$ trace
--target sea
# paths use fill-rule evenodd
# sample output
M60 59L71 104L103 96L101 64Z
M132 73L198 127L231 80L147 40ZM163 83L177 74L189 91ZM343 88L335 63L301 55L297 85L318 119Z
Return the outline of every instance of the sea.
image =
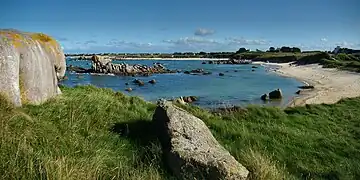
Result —
M155 63L162 63L167 69L175 70L188 71L199 68L212 72L210 75L194 75L181 73L163 74L155 74L148 77L115 76L109 75L80 74L69 72L65 72L68 79L61 82L62 85L73 87L79 85L92 85L103 88L109 88L126 94L130 96L138 96L147 101L155 102L161 98L168 99L174 99L181 96L197 96L199 100L192 104L205 108L224 108L234 106L245 107L251 105L259 105L284 107L292 101L297 95L295 93L303 83L292 78L280 76L265 66L249 64L232 65L230 64L202 64L202 60L114 60L113 63L142 64L151 66ZM268 93L278 88L282 90L284 98L280 100L276 100L264 102L260 98L264 93ZM87 68L91 68L91 61L79 61L67 59L67 66L72 65ZM133 79L139 79L145 82L145 86L138 86L133 83ZM156 84L147 83L151 79L156 79ZM130 86L134 91L128 92L124 90ZM219 73L224 73L224 76L219 76ZM257 68L252 68L252 66L257 66Z

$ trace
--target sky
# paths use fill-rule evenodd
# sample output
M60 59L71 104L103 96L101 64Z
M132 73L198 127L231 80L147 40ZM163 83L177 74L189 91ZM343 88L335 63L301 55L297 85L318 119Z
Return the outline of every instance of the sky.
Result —
M144 52L183 52L190 51L194 52L205 51L235 51L241 47L253 50L257 49L266 50L270 47L293 46L306 50L332 50L337 46L360 49L360 0L247 0L183 0L179 1L163 0L14 0L2 0L0 10L0 28L11 28L29 32L41 32L53 36L61 45L66 53L86 53L119 52L135 53Z

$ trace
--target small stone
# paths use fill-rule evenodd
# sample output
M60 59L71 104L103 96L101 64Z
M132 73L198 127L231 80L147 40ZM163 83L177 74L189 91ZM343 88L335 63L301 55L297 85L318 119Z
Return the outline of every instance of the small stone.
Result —
M140 86L144 86L146 84L142 81L141 81L137 84Z
M124 89L129 92L133 91L131 90L133 89L129 87L129 88Z
M148 82L151 84L155 84L157 82L155 81L157 80L153 79Z
M304 86L299 86L300 89L314 89L315 87L311 85L308 85Z
M219 73L219 76L224 76L226 74L223 73Z

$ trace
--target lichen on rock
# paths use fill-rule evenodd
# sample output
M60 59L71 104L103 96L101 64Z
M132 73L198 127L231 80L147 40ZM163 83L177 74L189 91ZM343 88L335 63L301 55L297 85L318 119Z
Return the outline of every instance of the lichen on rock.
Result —
M52 97L61 93L58 87L58 79L63 77L65 75L66 65L64 53L57 41L47 35L40 33L33 33L23 32L12 29L0 30L0 71L1 75L0 80L0 92L6 94L15 105L20 106L25 103L29 103L38 104Z

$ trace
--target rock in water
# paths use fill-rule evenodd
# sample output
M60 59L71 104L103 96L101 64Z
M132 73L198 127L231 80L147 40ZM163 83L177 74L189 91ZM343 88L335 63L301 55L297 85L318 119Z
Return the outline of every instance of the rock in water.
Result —
M226 149L219 144L203 121L171 103L164 100L159 100L157 108L153 117L154 124L160 140L166 162L172 172L181 179L199 179L216 180L220 179L231 180L245 180L249 173L247 169L238 162L236 160Z
M65 74L66 68L65 56L58 42L52 38L42 33L31 33L14 30L0 30L0 92L4 94L12 102L17 106L20 106L25 103L38 104L61 93L61 92L58 86L58 80L63 78Z
M148 82L151 84L155 84L157 82L155 81L157 80L153 79Z
M311 85L307 85L303 86L299 86L300 89L314 89L315 87Z
M269 99L268 94L265 94L261 96L261 100L265 101Z
M278 90L275 90L269 93L269 98L272 99L281 99L282 97L282 91L280 89L276 89Z

